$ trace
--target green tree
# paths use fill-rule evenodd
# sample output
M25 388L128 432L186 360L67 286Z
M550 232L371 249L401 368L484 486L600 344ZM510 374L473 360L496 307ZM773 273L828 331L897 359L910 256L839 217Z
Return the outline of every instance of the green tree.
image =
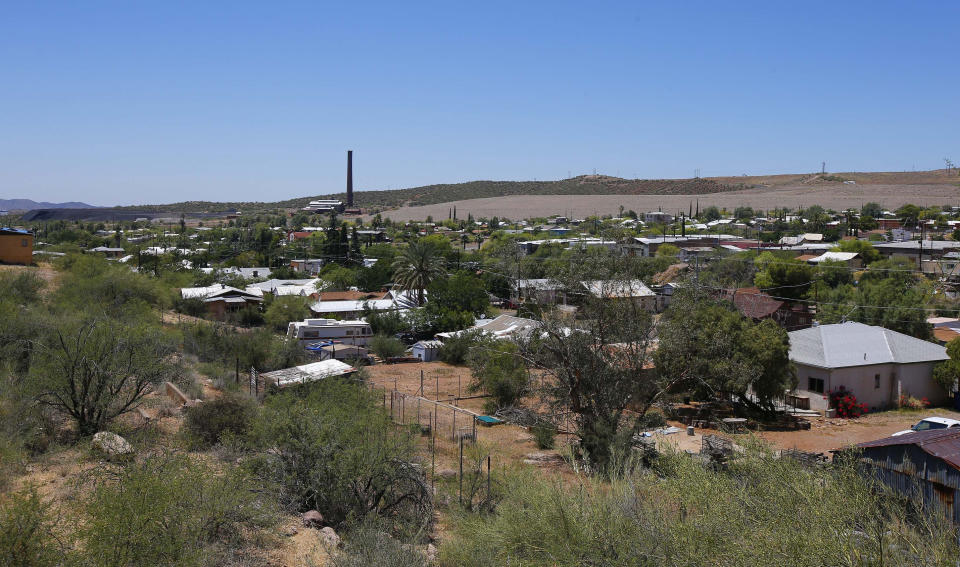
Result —
M880 259L880 254L869 241L863 240L853 239L851 240L841 240L834 249L835 251L848 252L853 252L858 253L864 264L866 265Z
M789 341L786 331L771 320L755 323L742 317L735 309L690 290L681 290L674 298L659 331L659 346L653 357L658 374L676 381L689 391L706 400L735 398L747 406L770 411L776 398L796 385L795 373L789 358Z
M271 301L264 314L264 319L267 324L276 329L282 331L286 331L290 322L301 321L309 317L311 313L309 308L310 298L293 295L282 295L275 298Z
M410 244L398 255L394 261L393 268L396 282L401 289L415 291L418 304L423 305L425 296L424 292L431 283L445 274L442 258L438 252L436 247L429 243L417 241Z
M756 286L773 296L799 299L805 296L812 282L815 271L813 267L793 258L778 257L771 252L764 252L758 256L755 262L757 270L754 280Z
M390 358L402 356L406 350L406 348L403 343L394 337L383 335L375 335L368 343L369 350L378 356L381 360L385 361Z
M488 340L473 346L467 358L473 377L470 387L471 391L477 392L482 391L492 396L492 410L512 406L526 394L529 382L529 373L515 343L498 340Z
M881 217L883 213L883 209L881 205L875 202L867 202L861 209L861 215L871 217L875 219Z

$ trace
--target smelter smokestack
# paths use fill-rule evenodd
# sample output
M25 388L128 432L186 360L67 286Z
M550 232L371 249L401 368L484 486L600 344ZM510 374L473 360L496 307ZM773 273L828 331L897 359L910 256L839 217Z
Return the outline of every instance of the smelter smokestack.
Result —
M348 150L347 155L347 185L346 189L347 199L346 208L353 208L353 188L352 165L352 150Z

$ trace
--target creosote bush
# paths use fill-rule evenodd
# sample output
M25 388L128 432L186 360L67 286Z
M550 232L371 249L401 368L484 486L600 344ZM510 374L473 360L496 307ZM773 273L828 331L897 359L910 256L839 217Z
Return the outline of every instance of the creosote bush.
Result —
M220 441L222 435L227 432L236 435L245 435L257 413L257 403L251 398L241 393L225 392L219 397L187 408L184 424L185 429L192 438L201 445L210 446Z

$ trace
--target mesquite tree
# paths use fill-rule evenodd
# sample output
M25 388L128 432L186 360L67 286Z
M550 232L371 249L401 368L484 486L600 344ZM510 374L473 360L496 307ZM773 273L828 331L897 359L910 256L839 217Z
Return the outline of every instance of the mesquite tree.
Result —
M114 418L135 409L155 386L174 377L180 367L171 359L176 345L155 327L122 323L115 320L94 318L82 320L60 320L49 329L34 351L35 359L31 372L38 390L38 400L73 419L81 436L95 433Z

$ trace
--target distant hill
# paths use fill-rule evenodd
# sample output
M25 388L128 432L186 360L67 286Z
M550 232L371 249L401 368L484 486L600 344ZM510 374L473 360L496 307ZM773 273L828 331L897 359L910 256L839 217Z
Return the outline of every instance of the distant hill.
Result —
M58 209L65 208L76 209L95 208L95 206L80 202L51 203L49 202L38 202L28 199L0 199L0 209L13 211L14 210L49 209Z
M558 181L477 181L455 184L440 184L404 189L359 191L354 194L355 205L363 208L378 207L387 208L405 206L419 206L471 199L519 195L677 195L698 195L745 189L750 186L739 182L721 183L707 179L651 180L632 180L600 175L587 175ZM259 202L235 202L221 203L197 201L160 205L125 207L131 210L150 211L154 212L187 210L200 211L224 211L272 208L301 208L314 199L346 199L345 192L326 195L311 196L271 203Z

